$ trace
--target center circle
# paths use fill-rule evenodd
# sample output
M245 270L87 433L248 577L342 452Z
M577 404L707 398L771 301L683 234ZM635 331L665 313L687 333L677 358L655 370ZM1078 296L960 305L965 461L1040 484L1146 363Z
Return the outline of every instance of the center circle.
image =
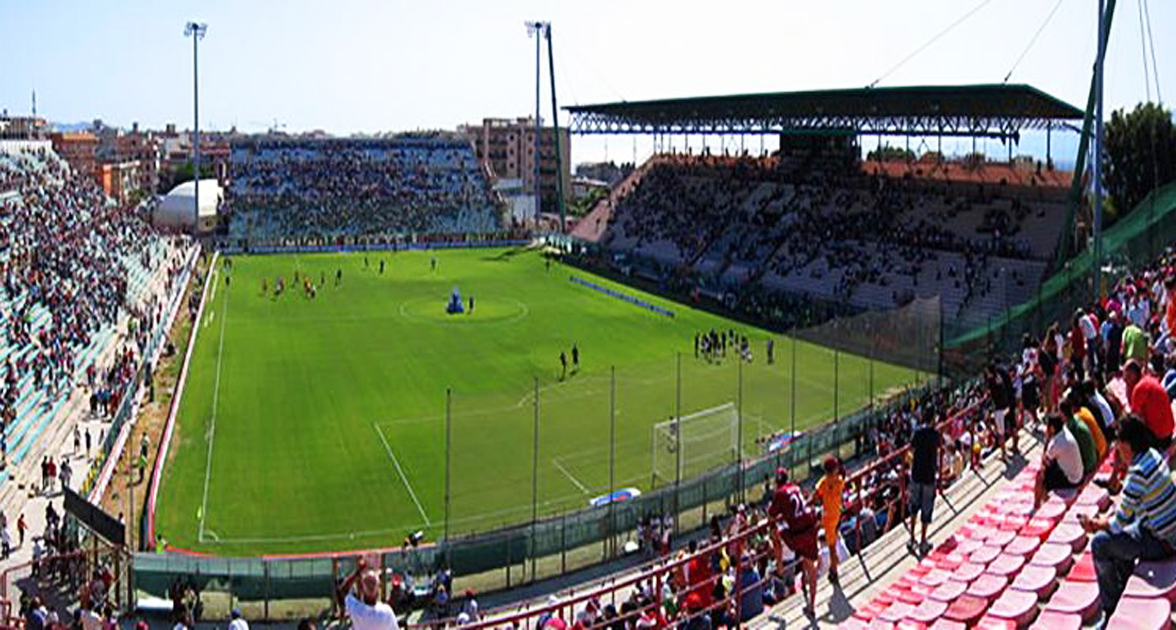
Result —
M399 309L400 315L410 320L419 322L456 325L500 322L520 319L528 314L528 309L523 303L515 299L489 296L485 298L475 297L474 310L469 309L469 296L463 296L464 312L452 314L446 312L447 300L444 296L438 299L412 298L401 303Z

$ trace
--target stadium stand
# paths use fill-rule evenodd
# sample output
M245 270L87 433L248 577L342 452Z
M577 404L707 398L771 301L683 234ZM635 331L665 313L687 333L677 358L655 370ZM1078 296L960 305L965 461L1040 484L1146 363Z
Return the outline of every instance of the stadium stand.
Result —
M107 200L89 178L77 174L52 151L41 149L32 151L0 152L0 189L13 199L0 207L0 277L4 282L0 295L0 357L4 380L0 398L3 432L0 448L5 466L0 476L5 482L35 449L38 440L81 385L91 394L90 410L94 416L108 418L119 405L121 394L136 373L132 365L148 333L159 321L162 304L152 285L171 285L189 245L183 237L165 237L153 231L132 208L120 208ZM121 336L119 327L129 320L132 332Z
M971 327L1034 294L1058 241L1058 214L1064 209L1065 193L1059 174L1016 165L990 164L964 168L957 164L859 163L848 150L809 147L790 150L768 157L661 155L652 158L584 221L578 235L608 247L716 281L725 291L752 292L751 287L842 302L857 308L888 309L918 297L941 296L946 317Z
M333 236L438 232L461 233L493 231L501 227L497 203L468 141L442 134L408 134L389 139L328 139L324 140L252 139L232 143L231 167L227 198L230 239L265 239L312 235Z

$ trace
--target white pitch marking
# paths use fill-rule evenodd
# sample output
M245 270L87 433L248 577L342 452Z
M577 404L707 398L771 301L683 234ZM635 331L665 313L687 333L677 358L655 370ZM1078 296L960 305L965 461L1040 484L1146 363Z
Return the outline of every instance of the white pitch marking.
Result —
M430 520L425 512L394 453L390 445L386 439L382 431L377 424L373 423L373 427L376 431L386 451L393 463L403 482L416 506L426 525L431 525Z

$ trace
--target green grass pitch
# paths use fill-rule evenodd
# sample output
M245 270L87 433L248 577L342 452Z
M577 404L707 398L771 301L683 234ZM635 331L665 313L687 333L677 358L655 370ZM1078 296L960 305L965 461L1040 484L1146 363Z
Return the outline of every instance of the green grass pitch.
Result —
M450 532L482 531L531 519L534 391L539 390L538 502L540 515L581 508L609 489L610 400L615 400L615 486L651 489L652 425L673 417L679 395L683 415L741 400L746 453L761 432L792 427L791 340L776 336L776 362L767 366L764 347L770 334L557 264L548 269L539 253L511 248L366 254L335 254L234 257L230 285L217 270L201 322L157 505L157 532L172 545L222 555L352 550L397 545L410 530L425 529L431 540L440 535L444 518L446 389L452 389ZM834 351L798 342L795 412L798 431L827 421L834 414ZM693 334L711 328L732 328L750 337L755 360L743 365L732 357L715 364L694 358ZM866 358L841 354L838 359L837 411L844 416L867 403L871 381ZM572 273L675 311L673 319L568 281ZM872 388L879 393L916 380L913 370L874 362ZM473 314L446 315L443 308L454 286L476 299ZM576 343L581 351L581 369L562 379L558 356ZM294 272L325 283L312 300L293 281ZM273 297L274 278L286 278L286 294Z

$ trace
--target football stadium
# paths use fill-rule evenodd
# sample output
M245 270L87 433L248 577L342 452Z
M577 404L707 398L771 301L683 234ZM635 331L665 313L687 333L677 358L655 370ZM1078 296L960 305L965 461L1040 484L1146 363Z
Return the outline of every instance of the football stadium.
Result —
M386 45L421 64L385 83L362 44L390 7L292 7L276 26L253 6L210 7L210 24L158 11L185 28L173 51L132 39L111 48L101 83L78 71L90 33L62 24L61 59L31 55L38 27L62 19L55 7L20 7L0 29L0 53L19 60L0 94L0 436L0 630L280 628L610 630L754 628L941 629L1171 628L1176 617L1176 120L1162 99L1173 7L1098 1L1081 19L1054 4L1032 15L986 0L971 8L922 3L932 31L878 41L879 8L860 3L837 36L822 6L783 16L828 32L863 65L897 62L863 88L830 51L787 73L770 91L720 60L654 34L639 53L665 52L661 72L589 34L602 17L579 7L552 7L553 21L526 21L527 48L506 48L492 18L471 26L430 6L413 6L416 28ZM129 61L167 88L114 108L103 95ZM114 34L149 33L159 15L111 6ZM1006 63L958 48L983 44L1000 22L1017 54ZM424 35L446 21L459 45L416 58ZM533 114L452 125L437 116L481 117L483 108L530 108ZM310 33L334 43L320 55L289 38ZM643 98L625 98L609 81L641 83ZM531 63L524 83L495 63ZM803 33L785 49L810 52Z

